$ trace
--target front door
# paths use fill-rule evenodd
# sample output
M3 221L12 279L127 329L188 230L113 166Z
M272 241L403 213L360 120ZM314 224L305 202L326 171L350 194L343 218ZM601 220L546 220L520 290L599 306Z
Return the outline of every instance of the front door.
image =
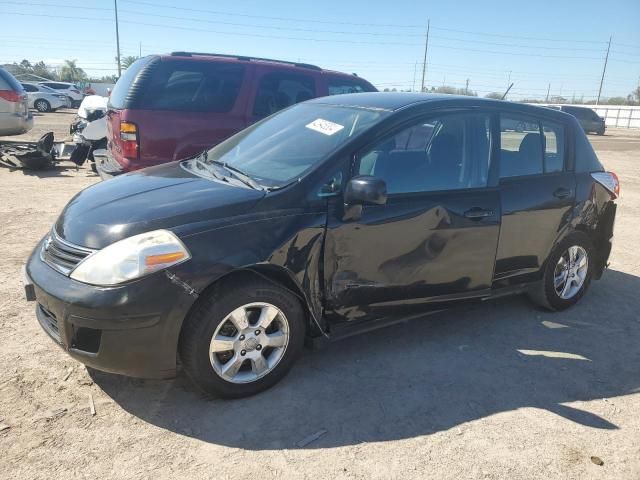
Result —
M324 275L328 314L338 321L378 319L410 313L412 305L418 311L425 309L425 304L450 299L480 295L491 287L499 232L500 214L499 192L491 180L491 119L487 114L459 112L428 117L398 130L379 140L356 156L353 168L354 175L374 175L387 183L388 199L385 205L369 205L351 208L338 201L329 216L325 246Z

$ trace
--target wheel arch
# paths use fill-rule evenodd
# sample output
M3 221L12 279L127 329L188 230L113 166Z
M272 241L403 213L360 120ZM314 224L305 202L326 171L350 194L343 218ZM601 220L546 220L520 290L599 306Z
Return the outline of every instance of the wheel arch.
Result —
M199 293L199 298L191 306L185 318L186 319L197 306L201 300L218 291L225 286L233 282L241 282L243 278L257 277L277 285L286 289L299 298L303 306L305 313L306 336L310 337L321 336L325 327L323 321L316 312L317 311L308 295L296 279L293 273L285 267L267 263L258 263L233 269L214 280ZM179 330L181 331L185 321Z

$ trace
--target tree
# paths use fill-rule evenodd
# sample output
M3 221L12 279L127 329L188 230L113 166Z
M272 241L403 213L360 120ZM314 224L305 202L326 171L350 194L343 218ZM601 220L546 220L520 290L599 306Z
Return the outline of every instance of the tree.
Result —
M78 60L64 60L65 64L60 68L59 75L59 80L62 81L73 82L85 80L87 79L87 75L82 68L78 67L76 63Z
M50 69L46 65L43 61L32 64L29 60L24 59L19 63L14 62L12 65L5 65L5 67L15 75L37 75L37 76L49 79L55 79L55 73Z
M432 93L448 94L459 95L473 96L477 96L477 92L472 91L465 88L457 88L450 86L443 85L438 87L432 87L430 91Z
M640 85L638 85L631 93L629 96L630 100L634 100L635 102L640 103Z
M123 69L127 69L130 65L140 58L141 57L135 56L127 56L121 58L121 65Z
M502 99L503 95L501 93L495 92L491 92L486 95L485 94L485 98L492 99L498 99L498 100Z

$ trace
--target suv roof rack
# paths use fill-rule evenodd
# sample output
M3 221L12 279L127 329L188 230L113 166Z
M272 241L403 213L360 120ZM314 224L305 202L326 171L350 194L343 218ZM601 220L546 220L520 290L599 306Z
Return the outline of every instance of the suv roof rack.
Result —
M322 70L321 68L315 65L288 61L257 57L249 56L234 55L213 53L190 52L182 51L176 51L169 54L172 56L211 56L215 57L228 58L245 61L256 61L280 63L302 68L317 70Z

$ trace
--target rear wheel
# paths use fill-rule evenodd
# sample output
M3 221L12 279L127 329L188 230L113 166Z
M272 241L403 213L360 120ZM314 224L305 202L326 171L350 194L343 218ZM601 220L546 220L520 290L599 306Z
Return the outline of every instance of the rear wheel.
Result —
M583 296L589 285L592 277L595 259L593 245L589 237L581 232L575 232L559 243L548 259L542 282L529 293L530 298L537 304L551 310L563 310L573 305Z
M46 100L42 99L39 99L35 101L34 106L37 111L45 113L45 112L49 112L51 111L51 107L50 103Z
M284 288L263 280L245 277L245 282L235 282L212 291L199 303L186 321L180 340L180 355L186 374L204 393L223 398L234 398L252 395L271 387L287 373L302 350L305 333L304 311L298 298Z

